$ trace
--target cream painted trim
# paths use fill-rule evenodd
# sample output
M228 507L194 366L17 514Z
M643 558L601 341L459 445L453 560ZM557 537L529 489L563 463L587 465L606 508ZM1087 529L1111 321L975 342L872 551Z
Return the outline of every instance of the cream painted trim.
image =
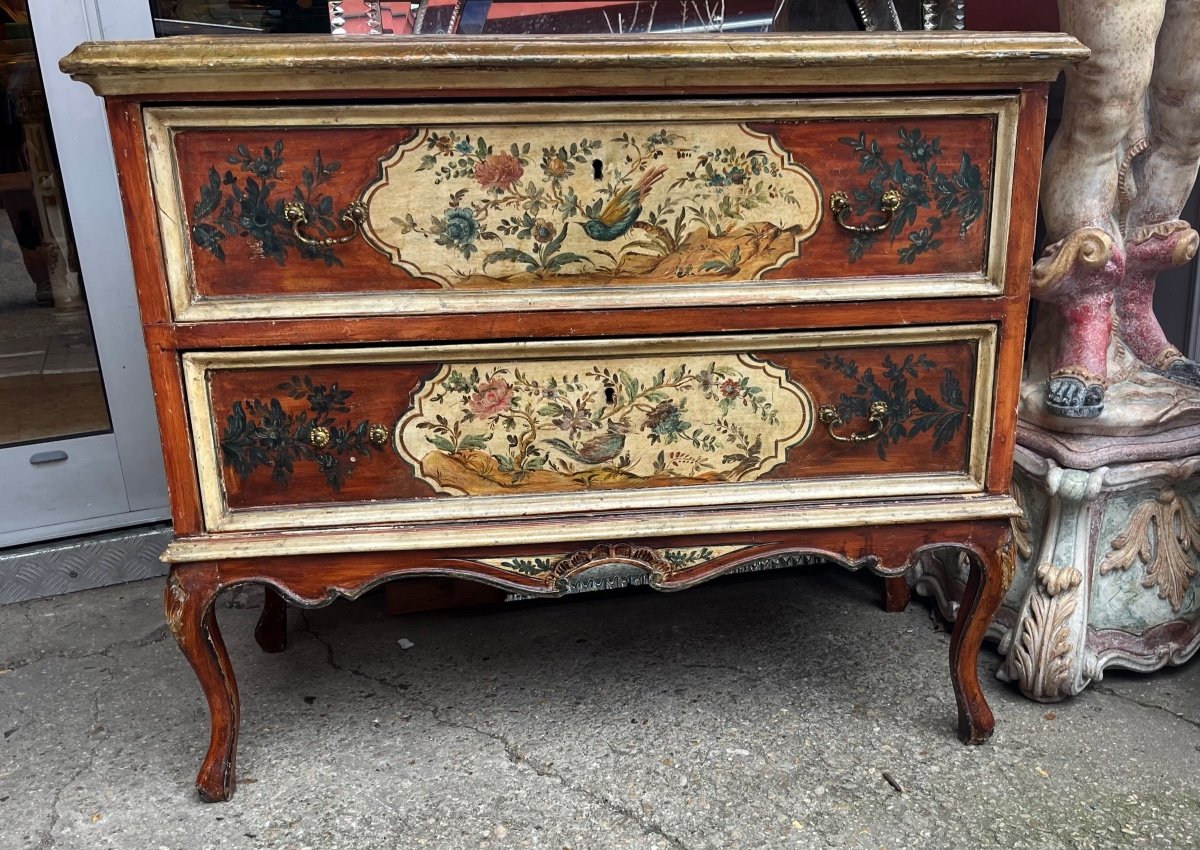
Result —
M271 534L217 535L178 539L170 544L162 557L168 564L262 556L314 555L435 549L449 553L465 548L560 543L575 541L752 532L772 532L817 529L871 527L902 524L1004 519L1020 515L1021 509L1011 496L976 496L865 505L829 504L807 504L782 507L759 506L698 513L668 513L618 517L555 517L553 522L460 523L395 527L284 532Z
M245 531L380 523L476 520L613 510L733 506L748 503L776 503L857 498L978 493L983 490L992 415L992 384L995 374L997 330L991 323L966 325L776 334L752 334L704 337L589 341L563 340L490 344L253 351L230 350L186 353L182 357L189 415L193 434L205 527L211 531ZM698 353L816 349L858 345L877 346L918 345L959 340L975 341L978 352L966 474L900 474L730 484L562 494L484 496L230 510L226 505L218 440L219 416L214 412L207 375L214 370L303 366L583 358L602 353L606 358L644 354ZM861 450L875 451L868 443Z
M1015 84L1054 80L1063 67L1087 58L1089 50L1069 35L1043 33L780 33L760 35L685 34L630 36L388 37L186 37L138 42L84 43L59 63L63 70L103 95L149 95L214 92L379 92L480 90L517 92L558 87L596 91L620 89L688 91L700 86L761 87L765 82L779 88L910 85Z
M606 309L727 304L734 289L741 304L802 303L1002 294L1004 286L1019 102L1016 96L841 98L798 100L677 101L658 103L616 101L604 104L599 115L595 103L556 103L319 106L297 107L150 107L144 111L151 171L159 209L169 296L178 321L209 321L300 317L393 315L454 312L505 312L560 309ZM491 123L544 125L602 121L741 121L787 119L978 116L996 116L986 271L953 275L810 279L714 285L583 287L567 290L426 290L274 296L201 297L195 291L191 247L185 225L187 205L182 193L173 134L193 128L304 127L431 126Z

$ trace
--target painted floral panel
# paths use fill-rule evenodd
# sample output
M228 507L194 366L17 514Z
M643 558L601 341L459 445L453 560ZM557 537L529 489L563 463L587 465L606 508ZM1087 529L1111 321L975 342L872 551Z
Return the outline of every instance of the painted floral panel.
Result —
M427 128L382 163L379 180L361 196L369 211L364 234L372 244L409 273L454 289L752 281L800 256L801 244L814 234L822 216L821 192L812 174L778 146L773 137L734 123L679 122L666 127L635 123L572 124L570 128L491 125Z
M785 461L787 451L807 439L813 426L813 404L808 392L777 367L747 355L718 354L514 363L447 364L415 394L412 411L396 427L397 450L413 467L416 475L444 494L471 495L633 488L755 480Z

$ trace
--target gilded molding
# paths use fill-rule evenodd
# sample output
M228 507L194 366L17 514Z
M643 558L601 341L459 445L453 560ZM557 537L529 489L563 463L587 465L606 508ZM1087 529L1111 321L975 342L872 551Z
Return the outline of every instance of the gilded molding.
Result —
M913 33L827 34L823 33L672 37L528 36L470 38L396 37L385 39L344 37L278 36L272 38L187 36L165 40L88 42L60 61L61 69L103 95L194 93L211 91L268 92L434 89L505 89L516 91L567 85L576 87L583 76L598 89L621 87L694 89L698 80L719 80L721 87L762 86L764 79L780 87L834 85L893 86L899 78L912 85L1053 81L1063 67L1086 59L1090 52L1075 39L1063 34Z

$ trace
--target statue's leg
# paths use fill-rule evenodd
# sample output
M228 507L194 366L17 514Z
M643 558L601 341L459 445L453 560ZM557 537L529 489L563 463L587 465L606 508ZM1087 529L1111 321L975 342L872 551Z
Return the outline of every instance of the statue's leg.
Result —
M1152 370L1178 382L1200 387L1200 365L1186 358L1166 337L1154 313L1154 296L1157 274L1190 262L1200 246L1200 235L1185 222L1175 219L1152 226L1131 228L1126 239L1127 258L1125 275L1118 290L1116 302L1120 336L1132 352Z
M1107 349L1110 341L1114 292L1124 273L1124 257L1118 243L1104 229L1088 227L1076 230L1049 246L1033 269L1033 295L1059 311L1061 335L1049 378L1046 399L1047 410L1053 415L1074 418L1090 418L1101 414L1107 381Z
M1116 300L1120 333L1130 350L1152 369L1180 382L1200 387L1200 364L1188 360L1168 341L1152 309L1157 274L1192 261L1200 244L1198 233L1178 218L1194 184L1200 159L1200 57L1194 49L1200 34L1200 0L1170 0L1158 42L1149 96L1149 147L1130 209L1127 234L1127 270Z
M239 697L231 664L213 610L213 604L220 587L215 567L210 564L187 564L173 566L164 597L164 606L167 622L181 650L196 673L209 706L211 726L210 744L196 780L196 786L200 796L205 802L227 801L234 793L236 749L240 717Z
M1054 415L1089 418L1102 412L1114 293L1124 273L1124 253L1113 217L1118 177L1117 151L1140 116L1140 105L1153 68L1154 41L1162 21L1166 0L1059 0L1062 26L1093 49L1092 60L1068 71L1063 120L1048 153L1043 177L1042 206L1050 245L1034 271L1034 297L1054 303L1061 316L1063 337L1052 367L1047 394L1047 407Z

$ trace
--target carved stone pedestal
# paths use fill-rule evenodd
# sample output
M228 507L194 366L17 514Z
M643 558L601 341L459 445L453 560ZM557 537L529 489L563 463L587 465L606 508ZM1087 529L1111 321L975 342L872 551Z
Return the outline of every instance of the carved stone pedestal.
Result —
M1109 666L1149 671L1188 660L1200 646L1200 592L1196 578L1200 562L1200 499L1200 425L1185 417L1169 422L1152 436L1053 433L1024 420L1019 427L1014 486L1026 516L1017 526L1018 565L1015 579L989 631L1005 658L998 677L1015 682L1027 697L1049 703L1080 692ZM946 618L953 619L966 572L957 554L922 559L912 578L918 593L934 597Z

